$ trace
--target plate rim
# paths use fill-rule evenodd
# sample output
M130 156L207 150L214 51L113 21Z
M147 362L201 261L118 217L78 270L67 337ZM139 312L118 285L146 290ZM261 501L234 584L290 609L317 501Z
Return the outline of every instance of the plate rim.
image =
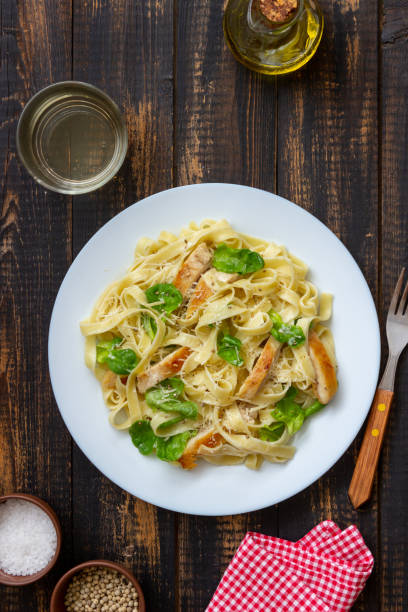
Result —
M51 385L58 410L73 440L91 463L108 479L131 495L163 509L198 516L222 516L239 514L251 512L270 507L293 497L306 489L332 469L347 451L360 431L370 409L377 385L381 358L381 344L380 327L375 303L366 279L356 260L348 249L332 230L313 214L292 201L267 190L233 183L207 182L179 186L162 190L131 204L112 217L97 230L82 247L67 269L56 296L50 319L48 342L48 362ZM240 500L235 500L235 510L209 512L208 510L201 512L184 508L180 509L178 505L169 504L155 501L150 495L132 493L124 483L122 478L111 473L109 469L99 467L100 462L90 458L89 453L75 437L59 404L57 390L54 383L54 367L51 356L56 315L63 291L64 285L80 264L86 252L98 238L99 233L108 230L110 225L117 222L118 217L125 216L130 210L161 197L164 193L198 189L225 189L255 191L280 200L283 205L295 208L300 215L312 219L326 232L328 232L349 259L360 277L361 282L369 299L371 314L375 323L376 349L375 359L376 363L369 388L366 395L369 400L366 410L362 410L360 421L351 438L346 440L329 467L326 466L304 481L300 487L296 486L293 493L267 505L263 505L246 503L242 504Z

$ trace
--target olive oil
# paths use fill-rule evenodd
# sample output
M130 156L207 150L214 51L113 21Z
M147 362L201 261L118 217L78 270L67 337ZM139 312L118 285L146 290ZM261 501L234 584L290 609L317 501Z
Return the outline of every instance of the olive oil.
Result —
M276 7L285 6L285 0L229 0L224 16L223 24L226 41L236 59L250 69L263 74L272 75L284 74L297 70L309 61L316 51L322 37L324 21L320 8L315 0L299 0L294 4L288 0L286 14L278 11ZM271 21L274 15L280 15L277 21Z

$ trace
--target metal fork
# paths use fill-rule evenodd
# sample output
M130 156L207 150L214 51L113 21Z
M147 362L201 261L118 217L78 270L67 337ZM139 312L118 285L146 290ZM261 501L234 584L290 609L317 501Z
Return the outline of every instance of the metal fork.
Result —
M402 351L408 343L408 281L401 297L401 291L403 283L405 268L403 268L396 285L387 316L386 328L389 351L389 355L385 370L376 392L370 412L364 437L349 489L349 498L355 509L370 499L372 487L386 428L389 413L394 393L394 383L396 370L399 358Z

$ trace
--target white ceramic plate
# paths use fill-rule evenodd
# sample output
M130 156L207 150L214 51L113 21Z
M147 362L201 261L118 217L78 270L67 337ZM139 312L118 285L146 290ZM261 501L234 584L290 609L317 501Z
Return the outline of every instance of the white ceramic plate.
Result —
M127 208L98 231L80 252L68 271L57 296L51 320L49 339L49 362L52 385L61 414L73 438L92 463L115 483L135 496L162 507L185 513L208 515L236 514L267 507L293 496L315 481L334 465L354 439L367 415L377 382L380 357L380 338L376 311L366 281L352 256L331 231L305 210L273 194L243 186L224 184L200 184L161 192ZM285 464L264 464L258 472L242 466L220 467L202 463L193 471L185 471L155 458L142 456L132 444L128 433L115 430L109 424L99 384L84 363L84 341L78 323L89 314L96 299L106 286L123 275L132 261L136 241L143 236L157 237L162 228L176 233L191 220L200 221L205 218L226 219L239 231L283 244L309 265L311 279L320 290L334 294L334 311L331 326L334 335L339 366L339 392L326 409L311 419L293 439L297 450L294 459Z

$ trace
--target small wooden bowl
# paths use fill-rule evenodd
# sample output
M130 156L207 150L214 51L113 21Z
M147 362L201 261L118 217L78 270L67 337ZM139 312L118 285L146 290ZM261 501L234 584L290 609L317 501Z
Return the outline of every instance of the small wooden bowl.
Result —
M46 502L35 496L27 494L16 493L3 496L0 496L0 503L4 503L8 500L14 499L18 499L33 503L46 513L51 520L55 528L57 537L57 544L55 554L47 565L40 571L30 575L22 576L17 576L6 573L0 569L0 584L15 586L20 586L32 583L38 580L47 574L55 564L60 552L62 536L61 527L58 518L54 511Z
M143 592L139 583L130 571L124 567L116 563L105 560L93 560L79 564L71 569L60 578L53 591L50 606L50 612L66 612L66 607L64 601L66 592L69 584L74 575L86 568L95 567L104 567L115 570L127 578L135 588L138 594L138 612L145 612L145 602Z

